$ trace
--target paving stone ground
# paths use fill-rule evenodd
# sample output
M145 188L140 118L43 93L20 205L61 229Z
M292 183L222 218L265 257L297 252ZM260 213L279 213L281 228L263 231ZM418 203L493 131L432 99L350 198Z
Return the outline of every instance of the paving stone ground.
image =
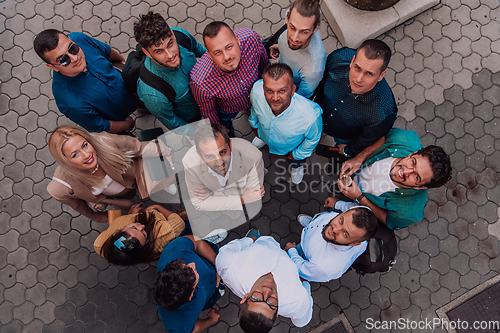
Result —
M0 332L162 332L162 325L158 318L152 295L156 263L126 268L111 266L93 251L93 241L105 226L90 221L52 199L45 190L56 167L47 147L48 134L58 125L72 123L59 113L51 92L51 73L33 51L32 40L41 29L54 28L66 31L82 31L110 45L124 55L136 45L131 33L133 22L150 9L167 16L169 24L187 29L200 41L204 26L214 20L224 20L233 28L251 27L265 39L281 27L289 0L208 0L201 2L190 0L147 1L85 0L7 0L0 2L0 292ZM306 332L330 320L343 311L356 332L368 332L367 320L431 320L437 317L435 310L500 272L499 240L488 231L498 230L500 191L498 184L500 169L500 7L498 0L443 0L441 4L380 36L394 51L386 76L400 108L396 127L414 130L419 134L424 145L442 145L451 156L454 169L453 178L444 188L430 190L424 220L398 232L399 244L397 263L389 273L360 276L351 270L338 280L323 284L313 283L314 313L310 324L303 328L295 328L288 319L277 320L273 332ZM297 213L313 214L320 210L327 193L321 184L333 179L318 170L305 176L307 188L291 186L276 164L277 159L265 150L265 165L270 171L266 178L266 194L262 211L251 224L284 243L299 240L300 228L294 218ZM229 292L219 302L221 320L209 332L238 332L238 298ZM324 18L321 23L321 34L328 53L341 46ZM150 115L136 113L139 130L160 123ZM236 126L241 136L252 138L243 115ZM326 163L320 157L312 156L310 164ZM241 227L231 237L243 236L245 230Z

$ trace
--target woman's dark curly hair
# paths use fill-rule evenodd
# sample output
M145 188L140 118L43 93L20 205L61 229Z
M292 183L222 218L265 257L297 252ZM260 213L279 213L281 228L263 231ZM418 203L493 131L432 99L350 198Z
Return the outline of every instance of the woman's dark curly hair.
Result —
M128 266L142 263L151 262L155 256L154 250L156 237L155 232L157 220L153 213L149 213L143 210L136 217L135 222L143 224L145 227L144 229L147 235L146 243L142 246L138 239L132 236L126 232L121 230L116 232L106 240L101 249L100 254L111 263L117 265ZM119 248L114 243L122 237L125 239L120 242L123 246Z
M164 269L160 272L158 272L155 288L154 299L157 304L169 311L173 311L188 301L195 287L196 276L192 268L185 265L183 259L176 259L166 265Z
M146 49L153 45L159 45L166 38L171 36L172 32L169 26L161 14L150 11L146 14L140 15L140 19L134 25L134 36L136 40L142 47Z

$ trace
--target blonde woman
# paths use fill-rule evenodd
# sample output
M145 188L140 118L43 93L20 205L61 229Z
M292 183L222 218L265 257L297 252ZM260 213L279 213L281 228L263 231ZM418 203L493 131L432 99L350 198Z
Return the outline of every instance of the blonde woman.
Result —
M54 130L49 139L49 150L58 164L52 180L47 189L50 195L60 202L68 205L81 214L97 222L108 222L107 212L102 211L108 204L128 210L133 204L126 196L133 197L135 193L135 187L144 187L143 179L134 160L143 154L146 143L141 143L135 138L128 136L105 133L91 134L85 130L71 126L60 126ZM167 158L172 166L171 149L164 147L166 153L162 155Z

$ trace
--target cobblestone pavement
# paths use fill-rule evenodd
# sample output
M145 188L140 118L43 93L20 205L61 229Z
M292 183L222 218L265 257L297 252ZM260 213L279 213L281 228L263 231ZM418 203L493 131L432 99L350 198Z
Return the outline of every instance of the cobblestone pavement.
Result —
M0 1L0 79L1 83L0 108L0 209L0 332L162 332L162 327L153 301L151 288L155 279L155 264L123 268L109 265L93 251L93 241L105 226L90 221L50 198L45 189L56 167L47 147L48 134L58 125L69 123L58 111L51 92L51 73L33 51L32 44L35 35L44 28L57 28L67 32L82 31L106 43L125 55L136 43L131 37L132 25L139 15L151 9L169 17L169 24L187 29L198 38L206 24L213 20L224 20L233 28L250 27L267 38L282 25L288 0L204 0L131 1L107 0L19 0ZM313 283L314 313L310 324L301 329L295 328L287 318L278 320L273 332L306 332L344 312L357 333L368 331L365 325L367 318L378 320L421 320L436 318L435 310L500 272L499 240L492 234L498 229L500 189L497 185L500 171L500 72L500 8L498 0L443 0L441 4L381 36L394 52L386 77L400 106L397 127L415 130L420 136L424 145L439 144L451 155L454 168L453 180L445 187L430 191L424 220L398 232L399 248L397 263L389 273L360 276L351 270L338 280L323 284ZM275 179L279 174L274 158L265 153L265 162L270 171L266 178L266 194L262 211L251 224L281 241L298 241L300 229L294 217L299 213L313 214L319 211L327 195L320 184L309 188L289 187L286 178ZM219 301L221 320L208 332L240 332L237 322L239 299L229 292ZM340 46L330 28L324 19L321 24L321 33L328 53ZM138 128L147 128L160 124L150 115L138 115ZM250 137L250 130L243 117L237 126L242 136ZM331 180L317 174L305 176L306 185L315 180ZM311 162L325 163L319 157L313 156Z

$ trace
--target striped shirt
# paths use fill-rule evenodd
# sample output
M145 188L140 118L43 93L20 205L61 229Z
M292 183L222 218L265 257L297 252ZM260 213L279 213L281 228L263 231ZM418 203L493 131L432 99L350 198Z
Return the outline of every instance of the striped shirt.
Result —
M194 97L200 108L201 113L204 118L208 118L213 123L220 123L218 112L221 111L228 114L238 113L243 110L247 109L251 107L249 96L253 83L257 81L262 73L263 69L270 63L264 47L258 34L254 31L248 28L243 28L233 31L240 41L241 57L239 65L236 71L229 73L223 71L217 67L207 52L201 57L193 68L190 73L190 86Z

